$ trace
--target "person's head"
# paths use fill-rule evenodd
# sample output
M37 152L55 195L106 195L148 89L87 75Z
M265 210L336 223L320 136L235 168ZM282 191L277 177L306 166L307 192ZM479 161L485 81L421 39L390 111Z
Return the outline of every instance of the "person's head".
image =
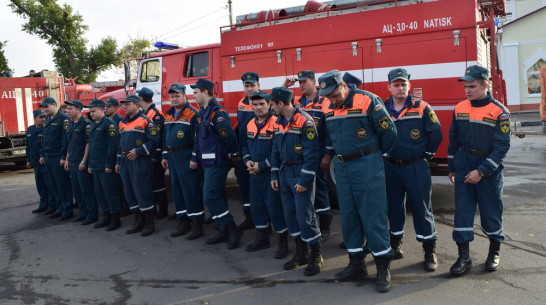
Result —
M362 80L354 75L348 72L345 72L343 75L342 80L347 84L351 84L358 88L361 86L362 82Z
M45 122L46 114L40 109L33 111L34 121L34 122L37 127L41 127L43 126Z
M265 99L270 100L272 109L277 115L281 115L285 114L285 109L293 107L292 102L292 91L287 88L281 87L276 87L272 89L272 93L268 95L264 96Z
M119 106L119 101L115 98L110 97L106 100L105 105L104 112L107 116L111 117L117 113Z
M58 107L56 102L55 99L54 99L50 97L46 97L40 105L40 106L45 113L47 115L51 116L55 116L58 111Z
M136 92L141 99L142 102L147 103L152 103L153 101L153 96L154 94L152 90L146 87L144 87L139 90L136 91Z
M253 94L255 92L259 91L260 89L259 77L258 73L254 72L245 72L241 78L244 86L244 91L246 96L250 98Z
M187 100L187 98L185 92L186 88L183 84L179 83L173 83L169 88L168 92L170 97L171 103L171 104L175 109L179 109L186 104Z
M89 112L91 119L97 122L105 116L105 108L106 104L102 100L96 99L92 99L89 105L85 107L89 108Z
M405 100L409 95L409 91L411 87L409 80L411 75L405 69L401 68L397 68L390 71L388 75L388 79L389 81L388 85L388 89L392 96L396 100Z
M317 90L315 85L316 81L315 76L315 72L311 70L306 70L298 72L298 77L297 79L299 83L300 89L301 90L303 95L311 95L315 94Z
M81 115L81 111L83 110L83 103L77 99L73 99L75 100L65 102L66 107L68 116L73 120L79 119Z
M267 98L267 93L264 91L258 91L253 94L250 98L253 108L254 113L258 118L263 119L267 117L269 113L270 105L269 100L265 99L266 96Z
M60 104L59 111L61 111L63 113L68 114L68 106L66 104L62 104L61 106Z
M467 68L463 77L458 80L460 82L464 81L464 86L466 95L469 100L479 100L483 99L487 96L487 92L489 87L489 69L476 65L474 65Z
M206 79L200 78L199 78L195 85L190 85L190 86L193 90L193 92L197 105L201 107L205 106L208 102L213 96L214 83Z
M345 101L349 93L349 89L344 81L343 81L341 73L339 70L332 70L322 75L319 79L319 84L320 86L319 95L324 96L337 106L341 106Z
M132 116L136 114L137 114L140 109L140 105L141 101L140 97L134 94L128 94L123 101L121 101L122 104L128 116Z

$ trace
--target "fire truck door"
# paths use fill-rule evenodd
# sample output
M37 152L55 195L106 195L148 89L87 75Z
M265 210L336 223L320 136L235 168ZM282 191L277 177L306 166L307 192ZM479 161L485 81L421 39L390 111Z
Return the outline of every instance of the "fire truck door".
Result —
M146 87L152 90L154 94L153 99L154 104L161 110L161 97L162 75L162 57L157 58L152 58L144 60L140 63L139 75L138 76L136 90L140 90L141 88Z

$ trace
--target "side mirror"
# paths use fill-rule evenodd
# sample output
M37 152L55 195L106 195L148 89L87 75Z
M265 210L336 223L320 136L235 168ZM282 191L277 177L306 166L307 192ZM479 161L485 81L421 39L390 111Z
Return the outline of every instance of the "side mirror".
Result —
M129 63L128 61L124 61L124 73L125 77L124 84L124 88L127 94L129 92L130 88L130 68Z

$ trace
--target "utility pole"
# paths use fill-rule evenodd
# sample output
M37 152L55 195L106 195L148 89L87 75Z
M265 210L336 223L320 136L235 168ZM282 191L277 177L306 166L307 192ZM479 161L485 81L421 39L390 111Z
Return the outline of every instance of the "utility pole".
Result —
M229 17L230 26L234 25L233 24L232 7L232 0L228 0Z

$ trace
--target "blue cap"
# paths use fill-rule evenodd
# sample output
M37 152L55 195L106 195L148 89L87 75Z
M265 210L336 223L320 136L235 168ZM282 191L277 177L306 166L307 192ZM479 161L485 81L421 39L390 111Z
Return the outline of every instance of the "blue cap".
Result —
M110 97L105 101L105 103L106 105L110 105L119 106L119 102L116 98Z
M140 97L134 94L128 94L121 102L121 103L126 102L133 102L139 104L141 103L141 101Z
M106 104L105 102L99 99L92 99L89 105L85 107L88 107L86 108L96 107L104 109ZM117 103L117 100L116 101Z
M141 89L136 91L136 92L138 95L139 96L146 100L150 100L152 99L154 94L152 90L146 87L141 88Z
M345 72L342 78L344 82L348 84L352 84L356 86L356 88L359 88L362 83L362 80L352 74L348 72Z
M254 92L252 96L251 95L250 100L256 100L263 99L267 99L268 93L264 91L260 90L261 91Z
M462 78L458 79L459 83L461 81L473 81L479 79L489 80L489 69L476 65L472 65L474 66L470 66L466 69L465 74Z
M265 95L264 98L268 100L279 100L285 102L291 102L292 96L292 91L287 88L283 87L276 87L272 89L272 93L268 95Z
M259 81L259 77L258 73L254 72L247 72L243 74L242 78L241 78L243 82L247 82L254 83L258 81Z
M209 80L201 78L198 78L198 80L195 85L190 85L190 87L194 89L197 88L204 88L212 91L214 88L214 83Z
M309 78L314 79L315 77L315 72L311 70L306 70L298 72L298 76L297 79L299 81L303 81Z
M392 81L400 80L409 81L411 75L408 72L408 71L402 68L396 68L392 70L391 70L388 75L388 79L389 83L394 82Z
M343 81L341 73L339 70L331 70L320 77L318 81L319 81L319 85L320 87L319 91L319 95L324 96L329 94L333 91L340 85L344 82Z
M46 116L46 114L40 109L36 110L33 111L33 116L36 117Z
M57 104L55 99L51 97L46 97L40 105L40 107L45 107L49 105L50 104Z
M84 107L82 102L77 99L73 99L72 101L65 101L65 104L68 105L74 106L80 109L81 111L83 108Z
M175 93L173 92L181 93L185 93L186 88L185 85L184 85L180 83L173 83L169 88L168 93Z

